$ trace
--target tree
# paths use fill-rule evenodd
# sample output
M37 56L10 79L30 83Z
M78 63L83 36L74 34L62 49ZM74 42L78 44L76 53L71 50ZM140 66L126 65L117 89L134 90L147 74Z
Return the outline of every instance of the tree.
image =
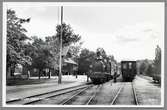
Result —
M29 39L26 35L27 30L24 28L23 28L22 24L23 24L30 21L30 18L26 19L18 18L16 15L15 11L10 9L8 9L7 12L7 73L9 72L12 76L16 65L16 64L20 64L24 65L26 64L30 65L31 63L31 57L28 57L30 56L24 54L25 46L26 45L28 45L24 42Z
M147 69L147 60L143 60L142 62L141 60L141 63L139 67L140 74L145 74L145 73Z
M87 49L83 49L82 51L81 49L81 53L78 60L79 64L78 67L78 71L81 73L85 73L89 72L90 66L91 64L92 66L93 62L95 62L96 55L95 52L91 51Z
M81 38L82 37L78 34L75 34L72 28L68 23L68 25L65 23L63 23L62 26L62 31L63 29L62 36L62 42L63 46L68 46L72 44L73 43L74 43L78 42ZM56 31L57 33L55 37L60 38L61 32L61 25L57 25L56 27Z
M107 55L104 49L102 48L97 48L96 52L97 56L101 56L102 58L106 58L107 56Z
M154 68L153 61L151 60L146 59L144 60L138 61L140 62L139 65L139 70L140 74L147 75L151 76L151 75L153 72ZM149 72L150 72L150 73L149 74Z
M59 58L60 46L59 42L60 44L59 39L59 38L55 36L47 36L49 37L45 37L45 41L50 50L50 51L53 55L53 60L51 64L53 69L56 70L58 66L59 62Z
M152 76L152 75L154 71L153 64L149 64L147 69L146 73L148 76Z
M29 50L28 49L26 53L30 53L29 54L32 58L32 64L31 68L37 68L39 71L39 77L40 79L40 75L43 69L48 68L49 70L52 69L57 70L58 68L59 61L60 45L60 39L61 29L61 25L57 25L56 27L56 31L57 31L56 35L50 36L45 37L45 40L43 40L37 37L36 36L32 37L32 44L28 46ZM80 40L81 36L75 34L72 29L70 25L65 25L67 24L63 23L63 48L67 46L71 47L70 48L70 52L69 50L67 57L70 57L69 54L72 55L71 58L73 55L77 55L79 50L80 46L76 47L77 46L70 46L74 43L78 42Z
M67 52L67 56L65 57L74 57L75 60L77 60L78 56L78 54L80 50L82 43L79 43L79 45L71 45L74 44L80 41L81 37L79 34L75 34L71 26L70 25L69 23L68 25L65 23L62 24L63 30L62 43L63 48L69 46L69 51ZM52 36L50 36L46 37L46 41L48 45L52 51L52 54L53 52L57 65L59 62L59 56L60 48L59 50L60 46L60 41L61 29L61 25L57 25L56 28L56 33L57 31L56 35Z
M29 49L34 53L29 52L32 54L30 54L32 58L32 68L36 68L39 69L39 80L42 73L42 70L47 68L52 69L50 68L54 68L54 55L51 50L50 48L45 41L37 37L32 37L33 41L32 43L32 47Z
M155 71L156 74L161 74L161 48L157 45L156 49L155 50L155 57L154 61Z
M78 62L79 54L81 50L81 48L82 42L77 42L79 43L69 46L69 51L68 49L67 56L65 57L72 58L74 59L74 61Z

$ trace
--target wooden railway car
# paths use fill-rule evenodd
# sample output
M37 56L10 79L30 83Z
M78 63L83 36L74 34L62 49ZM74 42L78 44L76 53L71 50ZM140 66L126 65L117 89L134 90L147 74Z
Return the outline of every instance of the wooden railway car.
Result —
M137 73L136 65L136 61L121 61L121 70L123 81L132 81Z

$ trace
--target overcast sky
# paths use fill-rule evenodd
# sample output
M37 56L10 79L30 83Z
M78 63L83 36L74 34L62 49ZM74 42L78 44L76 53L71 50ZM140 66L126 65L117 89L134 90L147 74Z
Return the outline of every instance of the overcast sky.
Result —
M154 59L155 55L155 49L157 44L163 49L164 35L164 3L155 3L151 2L147 3L128 3L124 3L90 4L64 4L64 22L70 24L74 30L74 32L81 35L82 37L81 41L84 41L82 48L87 48L94 51L99 47L104 48L108 55L114 55L115 59L119 61L126 59ZM31 17L31 21L24 26L28 31L27 36L33 36L35 35L42 38L53 35L56 33L55 29L56 25L60 22L60 9L56 3L22 3L17 2L13 3L6 3L5 5L8 9L12 9L16 11L17 16L25 18Z

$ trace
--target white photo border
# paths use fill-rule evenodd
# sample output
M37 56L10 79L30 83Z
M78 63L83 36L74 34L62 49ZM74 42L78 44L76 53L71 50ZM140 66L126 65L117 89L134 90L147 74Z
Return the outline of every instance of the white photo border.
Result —
M18 4L20 3L24 3L26 7L26 4L29 3L33 3L32 7L33 6L38 6L36 5L42 6L40 5L59 6L110 6L110 4L117 3L149 3L147 4L155 3L159 3L163 4L164 10L164 19L165 17L165 2L7 2L3 2L3 28L2 45L3 45L2 50L2 66L3 70L2 77L2 103L3 107L85 107L83 108L94 107L92 108L96 107L119 108L125 107L132 108L130 107L139 108L160 108L164 107L164 94L165 96L164 92L165 88L164 83L165 83L164 79L165 75L164 76L165 70L164 66L165 58L165 23L165 19L162 21L164 21L164 25L163 42L161 62L161 76L162 74L161 80L162 78L161 85L161 105L137 105L132 106L128 105L87 105L89 106L83 105L7 105L6 102L6 45L7 47L6 40L6 34L7 30L6 25L6 17L7 4L10 3L14 3Z

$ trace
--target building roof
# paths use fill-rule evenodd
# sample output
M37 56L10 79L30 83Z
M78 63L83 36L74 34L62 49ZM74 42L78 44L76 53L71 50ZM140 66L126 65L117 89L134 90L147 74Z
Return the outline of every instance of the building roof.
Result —
M67 63L71 64L78 65L75 61L70 58L68 58L64 59L64 62Z

